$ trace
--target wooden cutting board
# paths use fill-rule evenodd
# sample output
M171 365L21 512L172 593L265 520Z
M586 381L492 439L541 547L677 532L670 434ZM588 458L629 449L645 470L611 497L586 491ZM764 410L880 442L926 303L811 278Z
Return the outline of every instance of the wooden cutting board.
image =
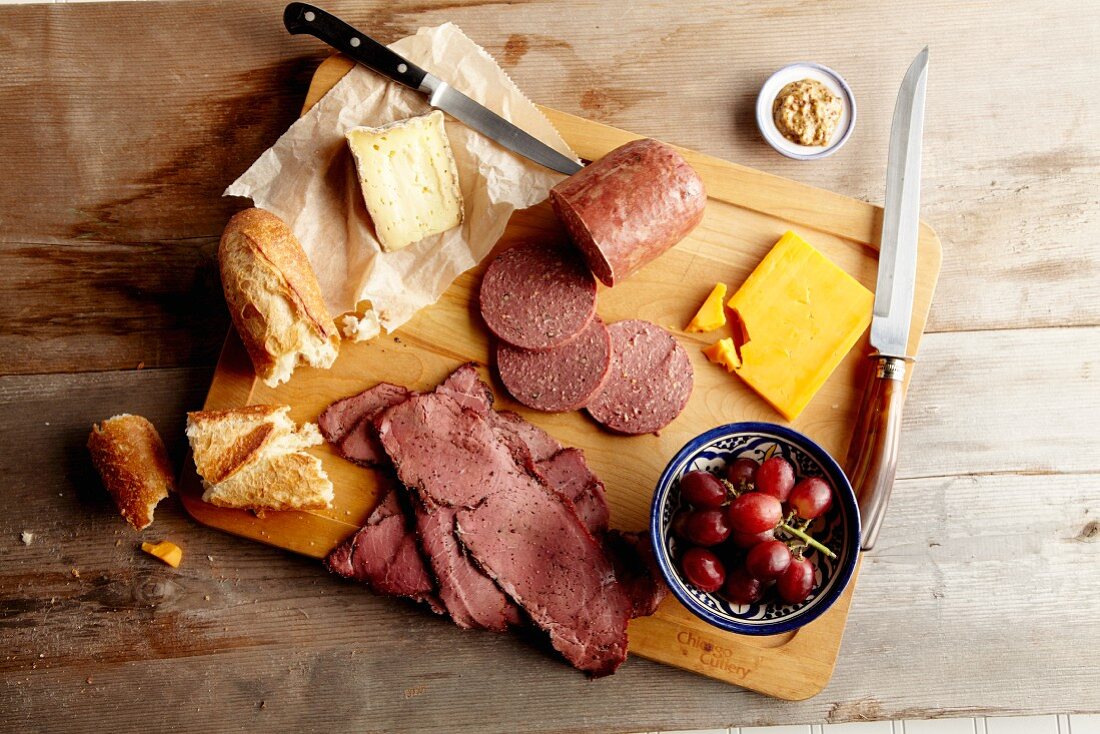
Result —
M339 358L329 371L300 368L289 383L272 390L257 380L235 332L227 340L204 407L210 410L262 403L287 403L296 422L313 421L330 402L385 380L427 391L463 362L476 361L495 389L498 408L515 410L568 445L583 448L591 468L605 481L613 526L629 530L646 529L653 488L666 461L690 438L716 425L740 420L785 421L737 377L708 362L699 350L725 333L690 335L680 332L717 280L735 290L786 230L793 229L872 291L875 285L880 207L687 150L680 151L703 178L710 196L704 220L689 238L614 289L600 288L598 311L606 322L639 317L666 327L689 351L695 371L695 390L683 414L658 435L623 437L604 432L581 412L552 415L528 410L513 402L488 369L490 341L473 304L482 266L461 275L438 303L423 310L395 334L366 343L343 343ZM801 700L817 694L828 682L838 654L854 587L854 580L833 608L799 631L768 637L743 636L719 631L693 616L670 595L653 616L631 621L629 652L784 699ZM320 559L365 521L386 478L375 471L358 468L324 446L315 449L335 487L335 507L323 512L270 512L260 519L249 512L218 508L202 503L200 482L189 468L182 483L183 504L196 520L212 527ZM817 440L835 457L845 456L860 392L862 356L870 351L865 337L838 368L793 426ZM598 159L617 146L640 136L550 109L541 108L582 159ZM922 223L910 351L916 351L926 320L941 262L941 244L933 231ZM514 214L497 250L525 241L564 236L547 203ZM304 105L307 110L351 68L349 60L335 55L318 68Z

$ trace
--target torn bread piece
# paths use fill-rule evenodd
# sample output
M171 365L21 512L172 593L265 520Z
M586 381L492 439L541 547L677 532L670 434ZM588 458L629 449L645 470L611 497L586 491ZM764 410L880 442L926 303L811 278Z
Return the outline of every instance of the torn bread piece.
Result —
M114 500L122 516L138 531L152 524L154 508L175 489L172 470L162 441L154 426L141 415L119 414L93 426L87 444L94 464L108 492Z
M232 320L259 377L270 387L286 382L300 363L326 370L338 355L340 336L324 302L316 276L301 245L288 225L275 215L262 209L252 208L240 212L231 218L224 231L219 245L218 256L223 289Z
M332 484L326 475L319 459L305 452L308 448L321 444L323 439L315 423L305 423L299 428L289 416L289 406L258 405L223 411L202 411L189 413L186 432L193 452L196 470L202 479L205 490L202 500L218 506L254 510L298 510L330 508L334 497Z
M391 253L432 235L452 229L463 221L463 202L456 165L445 130L443 113L437 110L428 114L390 123L381 127L355 127L345 133L354 158L365 204L383 250Z

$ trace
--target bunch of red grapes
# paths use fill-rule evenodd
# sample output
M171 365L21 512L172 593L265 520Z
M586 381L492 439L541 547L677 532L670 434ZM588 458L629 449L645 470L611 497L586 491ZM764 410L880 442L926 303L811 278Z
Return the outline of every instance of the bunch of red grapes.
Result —
M815 584L815 566L803 554L806 541L813 542L805 532L811 523L830 509L833 501L833 490L823 478L812 477L796 482L794 468L788 460L778 455L759 463L749 458L739 458L727 467L725 481L706 471L692 471L681 477L679 485L683 505L672 522L672 531L690 546L681 554L680 567L685 579L704 592L719 592L732 603L742 605L760 602L773 585L777 596L788 604L802 603L810 594Z

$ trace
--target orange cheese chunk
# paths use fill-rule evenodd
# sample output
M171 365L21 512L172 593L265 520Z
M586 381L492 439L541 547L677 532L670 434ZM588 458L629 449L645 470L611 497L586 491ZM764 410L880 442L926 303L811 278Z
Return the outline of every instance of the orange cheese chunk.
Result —
M751 337L741 347L742 364L737 370L738 375L788 420L796 418L869 326L872 317L873 295L869 290L793 232L787 231L726 305L736 314Z
M727 285L718 282L714 287L708 297L685 329L686 332L701 333L712 331L726 324L726 318L723 304L727 291Z
M142 550L158 558L174 568L178 568L182 559L182 551L180 547L168 541L163 541L154 545L148 542L143 542L141 546Z
M725 367L727 371L732 372L741 367L741 361L738 357L736 349L732 338L723 338L714 344L702 350L709 360L714 363Z

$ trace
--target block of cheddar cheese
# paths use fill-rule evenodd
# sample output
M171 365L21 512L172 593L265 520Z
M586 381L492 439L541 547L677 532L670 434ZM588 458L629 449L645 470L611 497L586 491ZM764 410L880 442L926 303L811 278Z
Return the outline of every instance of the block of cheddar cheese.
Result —
M366 207L372 219L379 242L385 251L395 251L435 234L449 230L463 221L463 204L456 165L445 130L443 113L437 110L425 115L395 122L378 128L356 127L347 131L346 138L354 158Z
M736 369L737 374L787 419L794 421L871 323L873 304L872 293L795 233L787 231L727 303L742 325L747 341L740 345L741 366Z

